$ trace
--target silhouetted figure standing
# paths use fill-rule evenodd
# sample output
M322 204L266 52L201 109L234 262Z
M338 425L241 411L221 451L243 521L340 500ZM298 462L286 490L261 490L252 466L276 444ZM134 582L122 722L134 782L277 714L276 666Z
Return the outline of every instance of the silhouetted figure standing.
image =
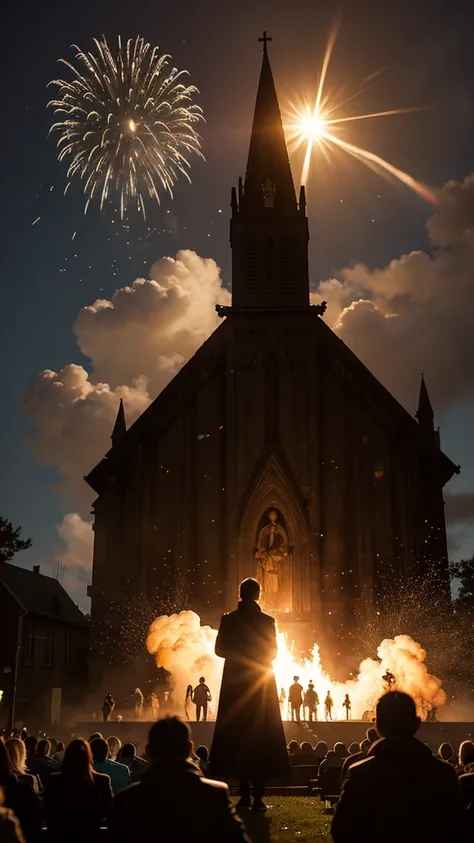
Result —
M346 720L350 720L351 702L348 694L346 694L343 702L343 706L346 710Z
M253 784L253 810L259 811L267 809L262 800L265 779L289 776L290 770L279 706L279 699L271 662L277 655L275 620L262 612L257 602L260 596L260 585L255 579L246 579L240 585L240 599L237 610L222 617L215 647L216 654L225 660L217 718L210 758L210 774L238 779L240 784L240 808L251 807L250 789Z
M193 690L192 685L188 684L185 695L184 708L186 720L190 721L190 714L191 708L190 708L193 701Z
M133 693L133 700L135 717L137 720L141 720L143 716L144 697L142 691L137 687Z
M285 689L282 687L280 690L279 701L280 705L280 709L282 720L284 719L285 710L286 694Z
M395 677L393 673L392 673L387 669L386 673L382 676L382 678L386 685L387 690L390 691L394 685L395 683Z
M199 683L193 691L193 701L196 707L196 721L199 722L201 718L201 711L203 721L207 721L207 716L208 704L212 699L210 691L208 687L205 683L205 677L201 676L199 680Z
M310 723L314 720L318 721L317 707L319 704L319 698L317 692L315 691L313 682L309 681L308 687L305 693L304 698L304 706L307 711L307 718Z
M332 713L333 701L329 689L324 701L325 711L325 717L326 721L331 720L332 722Z
M111 694L108 694L105 698L102 707L103 721L107 722L112 714L115 708L115 702Z
M300 722L301 716L301 708L303 701L303 688L299 681L298 675L293 677L294 682L289 689L288 697L291 708L291 719Z

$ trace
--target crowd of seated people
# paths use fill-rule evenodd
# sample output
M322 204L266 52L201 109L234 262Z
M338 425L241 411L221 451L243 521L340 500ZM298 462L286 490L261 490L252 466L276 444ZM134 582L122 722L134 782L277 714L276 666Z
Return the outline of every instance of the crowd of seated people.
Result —
M208 781L209 749L203 745L194 750L188 725L178 718L166 717L152 725L144 758L134 744L96 733L87 740L75 738L66 746L51 739L23 735L0 739L0 843L63 843L97 843L105 839L101 830L108 826L112 843L128 843L132 839L201 842L194 829L203 828L202 842L249 843L249 837L232 806L226 783ZM413 699L398 692L389 692L380 699L377 711L377 729L369 728L361 744L336 742L331 748L324 740L317 743L291 741L287 748L291 768L310 768L317 790L331 794L336 806L331 831L335 843L411 841L466 843L474 838L474 741L464 740L457 750L445 741L435 754L415 737L419 724ZM160 816L160 834L156 835L156 818Z

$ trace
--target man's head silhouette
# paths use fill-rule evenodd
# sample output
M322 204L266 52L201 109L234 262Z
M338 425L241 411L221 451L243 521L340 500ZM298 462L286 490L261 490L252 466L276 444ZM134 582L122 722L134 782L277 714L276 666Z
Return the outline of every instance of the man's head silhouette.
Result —
M260 585L258 581L252 578L247 578L241 582L240 587L240 598L242 602L258 601L260 596Z
M166 717L157 721L151 728L149 734L148 744L146 748L146 754L151 763L163 762L184 761L189 755L192 749L192 745L189 727L179 717Z
M376 711L376 725L378 734L382 737L389 738L400 738L413 737L420 725L420 719L417 715L415 703L411 697L404 693L396 691L389 691L380 698L377 704Z

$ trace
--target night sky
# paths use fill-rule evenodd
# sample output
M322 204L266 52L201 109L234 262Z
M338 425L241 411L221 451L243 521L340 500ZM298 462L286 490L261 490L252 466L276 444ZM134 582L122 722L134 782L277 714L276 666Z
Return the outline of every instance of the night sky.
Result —
M225 285L231 283L228 232L230 188L244 172L261 58L258 37L265 28L274 39L268 49L283 113L291 99L314 91L328 33L336 19L334 2L259 0L225 3L209 0L168 4L98 0L74 5L30 2L9 2L2 55L5 101L3 115L3 261L0 334L3 390L0 419L0 514L23 526L34 547L17 558L18 564L41 564L46 572L62 544L55 527L76 504L53 488L58 482L56 466L38 466L26 441L34 434L34 425L22 410L22 399L31 381L44 369L58 370L70 362L88 366L75 341L72 326L81 308L144 275L153 261L186 248L218 261ZM61 57L72 59L71 43L91 50L93 37L104 35L113 44L119 32L124 39L140 35L173 57L173 64L189 70L207 121L201 128L204 161L193 159L191 186L181 179L173 200L164 195L161 206L149 207L147 222L131 212L123 224L111 208L89 210L85 218L80 187L63 196L66 179L65 166L56 160L55 140L47 137L52 115L46 111L48 81L62 74L55 61ZM474 55L472 48L474 9L470 3L429 0L383 4L376 0L349 0L340 6L340 31L327 85L343 99L376 71L383 70L374 85L356 100L359 112L422 106L419 112L352 125L347 136L436 189L451 179L462 180L474 170ZM316 154L307 188L310 226L310 278L313 286L360 260L373 270L413 250L431 250L425 226L434 209L403 185L389 182L341 153L334 155L329 163ZM468 396L463 401L446 405L435 421L441 425L443 450L464 469L450 488L458 492L474 493L474 456L471 441L474 411ZM470 554L474 548L468 513L452 534L453 556ZM411 412L415 412L420 371L406 371L414 386Z

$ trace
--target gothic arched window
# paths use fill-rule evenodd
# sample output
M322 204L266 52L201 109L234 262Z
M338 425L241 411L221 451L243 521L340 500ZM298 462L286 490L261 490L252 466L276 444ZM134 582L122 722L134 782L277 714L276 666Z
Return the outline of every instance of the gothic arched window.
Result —
M259 278L259 252L257 240L249 240L247 247L247 279L249 288L254 288L258 286Z
M282 281L284 290L289 290L292 286L294 274L294 253L292 241L289 237L284 237L282 245Z
M273 208L275 200L275 185L271 177L268 176L265 180L263 184L263 188L264 208Z
M265 260L266 278L267 288L270 292L274 292L276 288L277 280L275 245L273 238L268 238L265 247Z

